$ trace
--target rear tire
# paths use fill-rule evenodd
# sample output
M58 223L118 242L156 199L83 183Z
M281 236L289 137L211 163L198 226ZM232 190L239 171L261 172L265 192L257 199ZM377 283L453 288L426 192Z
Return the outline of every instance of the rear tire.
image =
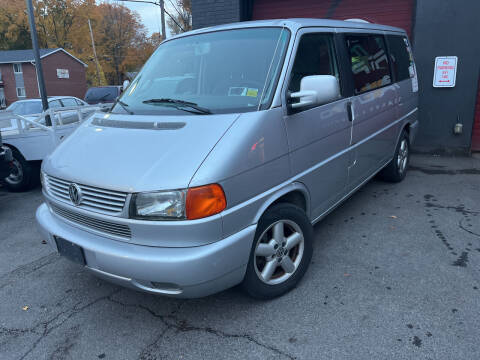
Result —
M15 192L25 191L29 189L32 185L33 181L32 182L33 177L34 169L31 163L25 160L21 153L15 149L12 149L12 153L13 159L12 163L13 165L13 170L11 174L7 177L4 180L6 186L10 191Z
M380 178L386 181L395 183L400 182L405 178L408 168L409 161L410 155L410 146L408 133L404 130L403 130L396 147L395 153L393 158L391 161L379 174Z
M302 209L292 204L280 203L268 209L259 221L251 251L246 273L242 286L245 291L252 297L260 299L270 299L280 296L293 289L300 281L304 275L310 263L313 250L313 228L308 218Z

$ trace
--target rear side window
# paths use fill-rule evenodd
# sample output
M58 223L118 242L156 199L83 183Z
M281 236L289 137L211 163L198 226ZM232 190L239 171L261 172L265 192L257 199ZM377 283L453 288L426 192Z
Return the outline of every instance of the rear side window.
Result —
M410 78L410 72L409 67L413 65L413 59L410 54L408 44L408 40L404 36L387 35L386 37L389 49L390 57L392 64L394 75L396 81L401 81Z
M383 36L379 35L350 35L346 37L355 88L355 94L359 94L364 92L382 87L392 83L385 42Z
M338 78L338 68L335 59L335 55L332 35L321 33L313 33L303 35L300 40L297 51L294 64L292 68L288 90L292 92L296 92L300 90L300 83L302 78L306 76L317 75L332 75Z

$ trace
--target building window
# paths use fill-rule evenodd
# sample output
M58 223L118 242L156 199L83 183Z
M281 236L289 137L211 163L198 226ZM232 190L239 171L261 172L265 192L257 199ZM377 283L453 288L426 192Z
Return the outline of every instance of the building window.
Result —
M20 63L17 63L13 64L14 73L22 73L22 65Z
M25 88L21 87L17 88L16 87L17 95L19 98L22 97L26 97L26 95Z

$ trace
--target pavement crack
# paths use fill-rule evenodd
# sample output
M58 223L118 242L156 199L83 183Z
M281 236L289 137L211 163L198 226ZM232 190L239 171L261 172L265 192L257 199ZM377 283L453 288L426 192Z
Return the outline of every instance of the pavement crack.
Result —
M16 281L18 278L23 280L29 275L44 267L53 263L59 260L60 258L56 253L52 253L29 263L20 266L6 274L2 275L2 280L0 283L0 290Z
M480 237L480 234L479 234L468 229L463 225L463 220L464 222L465 218L462 218L459 223L459 228L477 237Z
M34 328L43 328L39 338L33 342L29 349L20 357L20 360L25 359L38 345L41 341L45 338L54 330L58 328L74 316L99 302L107 299L111 296L124 289L120 288L112 292L107 295L97 298L86 304L80 307L81 301L74 304L72 308L61 312L57 314L49 320L37 324ZM53 326L49 326L61 317L61 316L67 314L63 320Z
M179 310L182 305L174 311L166 315L162 315L155 312L155 311L144 305L138 304L128 304L112 298L108 296L107 300L124 307L132 307L141 309L147 312L154 317L159 319L167 328L158 339L159 340L163 337L166 331L173 328L179 332L185 332L196 331L214 335L223 338L244 339L254 344L286 358L292 360L296 359L296 357L273 346L264 343L256 339L251 335L246 333L242 334L235 334L229 333L210 327L202 327L190 325L186 320L179 319L175 314Z
M26 334L31 333L38 334L37 330L36 332L36 327L28 328L9 328L1 326L0 327L0 336L8 336L17 337Z

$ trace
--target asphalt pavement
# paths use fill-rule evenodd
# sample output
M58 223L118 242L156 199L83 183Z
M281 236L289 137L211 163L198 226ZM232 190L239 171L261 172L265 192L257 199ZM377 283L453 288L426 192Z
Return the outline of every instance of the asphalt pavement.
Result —
M315 227L315 239L313 261L304 279L296 289L282 297L271 301L254 301L236 288L203 299L177 300L128 290L98 279L80 267L60 257L44 244L34 219L34 210L43 201L39 188L26 193L9 193L0 187L0 359L356 359L480 359L480 159L424 156L415 155L405 182L391 185L374 179Z

